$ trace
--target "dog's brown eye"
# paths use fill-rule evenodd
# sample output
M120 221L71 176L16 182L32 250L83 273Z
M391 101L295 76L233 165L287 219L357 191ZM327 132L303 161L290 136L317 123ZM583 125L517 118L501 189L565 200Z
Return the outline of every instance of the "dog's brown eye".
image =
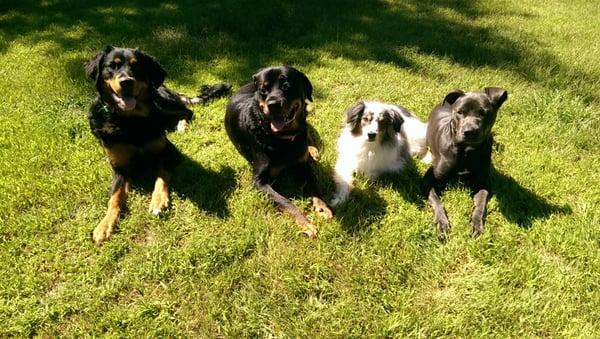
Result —
M281 90L286 91L290 88L290 87L289 83L285 82L281 85Z

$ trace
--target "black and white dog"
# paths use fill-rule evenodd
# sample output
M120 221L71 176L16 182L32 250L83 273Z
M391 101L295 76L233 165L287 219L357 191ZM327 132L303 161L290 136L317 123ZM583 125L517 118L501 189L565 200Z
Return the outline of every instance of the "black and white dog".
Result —
M412 155L418 155L423 161L428 162L428 154L426 146L426 133L427 125L419 120L416 116L405 108L396 105L372 101L361 101L347 110L346 124L338 140L338 158L335 168L336 191L330 205L335 207L346 200L352 188L353 175L356 171L370 178L374 178L386 172L396 172L402 170L412 159Z
M498 110L507 98L507 91L497 87L486 87L483 92L464 92L460 90L455 90L447 94L442 103L434 108L429 118L427 132L427 142L433 158L432 165L426 173L424 178L425 192L433 208L434 220L440 239L444 240L447 236L450 226L445 210L440 200L440 196L449 181L455 178L459 178L465 181L469 185L475 204L471 219L472 232L474 236L480 235L484 228L484 218L490 187L491 156L493 141L491 130L495 122Z

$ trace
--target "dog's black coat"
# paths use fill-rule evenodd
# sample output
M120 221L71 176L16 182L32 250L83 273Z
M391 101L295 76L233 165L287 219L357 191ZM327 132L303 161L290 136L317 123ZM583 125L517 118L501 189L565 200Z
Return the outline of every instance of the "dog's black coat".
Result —
M161 180L159 189L155 189L151 210L161 211L168 204L168 184L172 170L178 162L180 154L175 147L166 137L166 131L174 129L180 120L190 121L193 113L185 104L201 102L223 95L228 91L231 85L223 84L203 87L201 96L192 98L175 93L163 85L167 73L153 57L137 49L123 48L108 46L103 50L97 53L85 64L85 74L95 82L98 95L91 105L88 116L91 131L104 148L114 173L109 209L105 218L93 233L93 238L96 243L100 243L110 236L118 219L118 213L125 202L128 183L131 177L142 171L153 170ZM155 202L163 199L162 203Z
M457 178L468 183L473 196L475 205L471 220L473 235L478 236L483 232L487 200L490 193L490 178L493 137L491 131L496 119L497 112L508 96L505 89L494 87L486 87L483 92L472 92L466 93L460 90L456 90L447 94L442 103L434 108L429 118L427 133L427 142L433 157L432 165L425 174L424 183L424 190L434 210L434 222L437 227L440 238L445 239L450 227L445 210L440 200L440 196L450 180Z
M244 86L231 98L226 110L225 125L229 137L237 149L251 165L253 169L253 183L259 190L268 194L280 208L294 216L299 224L305 226L310 224L304 214L287 199L274 190L271 186L272 181L283 171L289 169L306 178L308 191L313 197L313 203L318 194L316 183L310 164L312 160L308 153L308 148L312 143L306 120L308 101L312 101L312 86L306 75L294 68L285 66L264 68L253 76L253 82Z

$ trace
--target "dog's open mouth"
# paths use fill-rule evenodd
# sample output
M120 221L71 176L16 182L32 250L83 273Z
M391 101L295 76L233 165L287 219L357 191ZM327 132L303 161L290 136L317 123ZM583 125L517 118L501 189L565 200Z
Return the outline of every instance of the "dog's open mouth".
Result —
M134 109L136 106L136 101L135 97L122 97L113 92L112 97L115 102L121 110L125 111L129 111Z
M270 120L270 127L273 133L277 133L281 132L288 125L294 120L297 113L301 105L294 105L288 114L284 116L280 115L276 116L272 116Z

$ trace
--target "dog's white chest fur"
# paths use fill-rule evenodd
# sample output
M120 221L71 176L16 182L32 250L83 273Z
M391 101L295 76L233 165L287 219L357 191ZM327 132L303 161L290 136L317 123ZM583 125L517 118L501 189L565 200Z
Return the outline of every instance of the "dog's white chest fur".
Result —
M355 163L355 172L358 172L370 178L374 178L386 172L394 172L402 169L406 162L405 156L408 154L408 150L403 141L399 138L383 145L377 142L362 141L362 138L355 138L349 132L346 138L340 138L338 146L340 158L347 157L350 161Z

